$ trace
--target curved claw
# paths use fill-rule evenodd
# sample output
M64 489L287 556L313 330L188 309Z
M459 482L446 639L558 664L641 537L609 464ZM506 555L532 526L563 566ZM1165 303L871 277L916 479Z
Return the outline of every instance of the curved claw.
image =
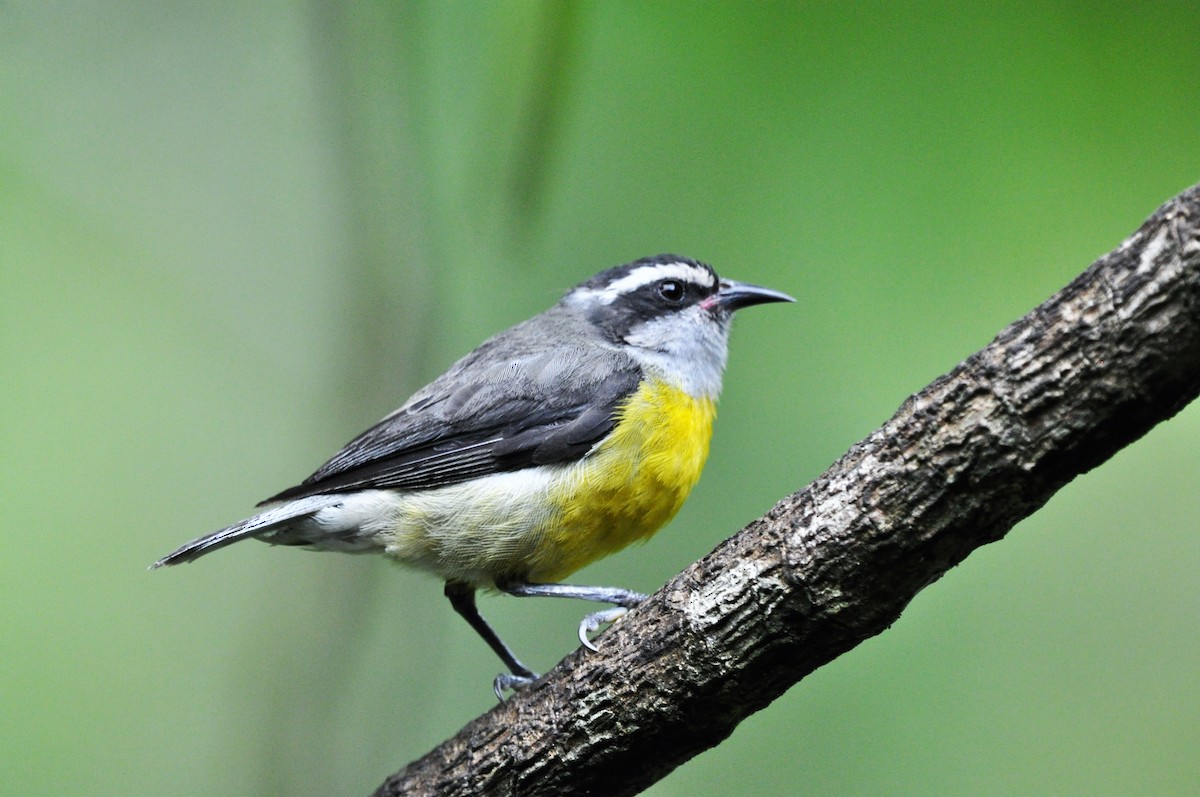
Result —
M493 682L494 692L497 698L500 702L504 702L504 692L510 690L516 692L528 687L534 683L539 676L535 673L530 673L527 675L520 675L508 673L502 673L497 676Z
M593 613L585 616L579 625L578 634L581 644L593 652L598 652L598 648L591 642L588 635L605 625L610 624L621 618L629 612L627 607L618 606L610 609Z

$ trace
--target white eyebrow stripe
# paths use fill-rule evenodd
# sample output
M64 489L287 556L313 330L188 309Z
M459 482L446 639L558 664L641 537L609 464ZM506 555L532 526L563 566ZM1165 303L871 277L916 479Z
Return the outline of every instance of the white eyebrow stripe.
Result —
M579 299L589 298L606 305L610 304L620 296L662 279L673 278L711 288L714 284L714 279L711 273L705 269L684 262L674 262L641 266L602 289L578 289L572 293L572 298Z

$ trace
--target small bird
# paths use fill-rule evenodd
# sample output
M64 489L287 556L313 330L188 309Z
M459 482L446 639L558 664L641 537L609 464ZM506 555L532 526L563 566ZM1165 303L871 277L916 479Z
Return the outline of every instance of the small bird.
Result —
M561 580L587 564L655 533L676 514L700 475L707 454L725 365L732 315L738 309L762 303L795 301L779 291L719 278L711 265L666 253L605 270L573 288L552 308L487 340L378 423L354 439L304 481L260 503L265 511L188 543L154 563L151 569L190 561L244 538L317 550L380 554L442 578L450 603L510 669L493 681L496 695L530 685L538 676L521 662L478 612L474 595L480 588L512 595L566 597L611 604L614 608L589 614L578 627L581 644L596 650L587 635L614 621L647 596L626 589L562 584Z

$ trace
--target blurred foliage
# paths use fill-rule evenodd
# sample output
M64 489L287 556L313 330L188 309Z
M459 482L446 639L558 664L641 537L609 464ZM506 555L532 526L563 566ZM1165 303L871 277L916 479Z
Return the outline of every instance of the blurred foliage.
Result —
M801 299L740 318L710 466L679 520L651 542L591 567L576 580L650 590L821 470L899 405L1118 242L1161 202L1200 178L1200 13L1193 2L1056 4L521 3L302 4L7 3L0 7L0 449L3 454L1 791L8 794L360 794L487 708L498 663L448 607L436 582L378 560L241 545L189 567L148 575L144 566L186 539L241 517L257 500L302 478L340 445L486 336L552 303L562 290L603 267L664 250L705 258L728 276L772 285ZM1200 418L1192 407L1053 499L1043 511L922 594L895 627L822 670L651 790L651 794L1193 794L1200 775L1198 449ZM581 605L485 598L482 609L532 664L546 669L571 649Z

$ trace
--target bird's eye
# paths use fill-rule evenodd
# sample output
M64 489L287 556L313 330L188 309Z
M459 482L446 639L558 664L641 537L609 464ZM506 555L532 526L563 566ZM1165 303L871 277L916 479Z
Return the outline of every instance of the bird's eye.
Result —
M657 292L659 296L668 302L675 304L680 302L684 299L686 291L684 284L677 280L662 280L657 285Z

